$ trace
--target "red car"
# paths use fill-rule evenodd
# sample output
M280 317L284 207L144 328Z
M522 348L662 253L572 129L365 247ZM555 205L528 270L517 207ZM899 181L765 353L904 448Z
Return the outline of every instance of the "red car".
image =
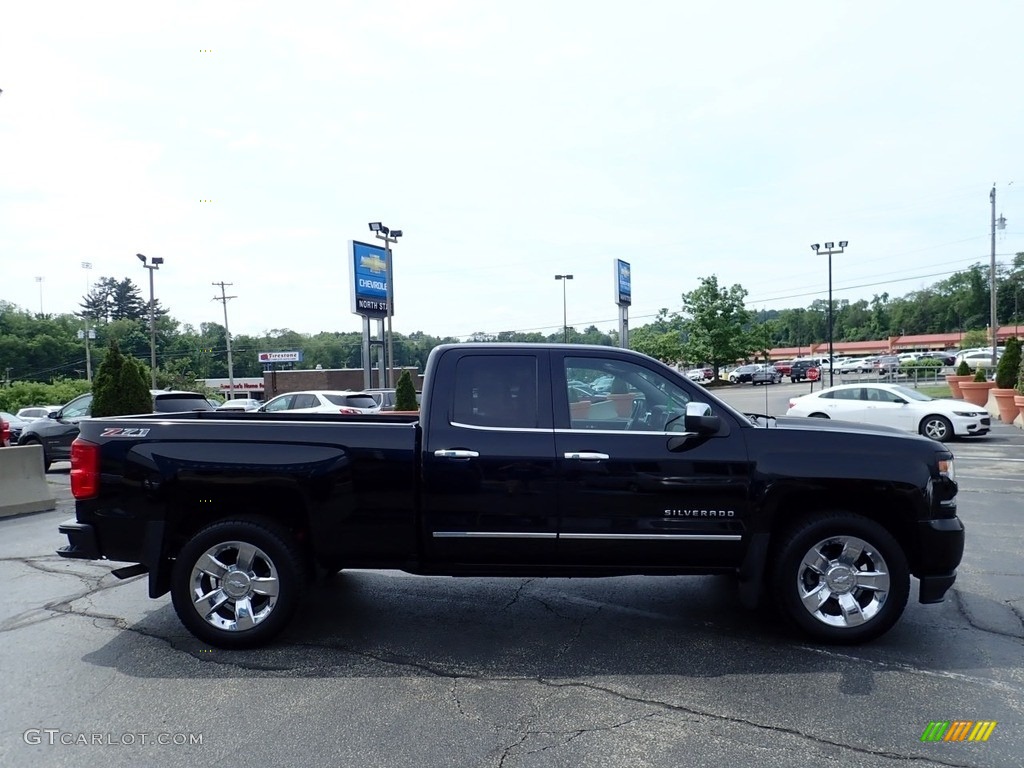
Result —
M779 361L772 364L783 376L789 376L791 372L792 360L785 360L783 361Z
M6 420L0 419L0 447L8 447L10 438L10 425Z

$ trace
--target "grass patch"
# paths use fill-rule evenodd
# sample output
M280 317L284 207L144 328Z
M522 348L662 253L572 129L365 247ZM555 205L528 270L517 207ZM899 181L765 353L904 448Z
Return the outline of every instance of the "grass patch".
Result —
M933 398L951 398L952 394L949 385L943 384L945 385L931 385L918 387L916 390Z

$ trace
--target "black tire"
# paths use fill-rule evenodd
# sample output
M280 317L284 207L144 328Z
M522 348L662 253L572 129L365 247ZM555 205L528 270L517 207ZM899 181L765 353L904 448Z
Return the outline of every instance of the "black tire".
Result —
M199 639L217 647L229 649L249 648L267 643L286 626L301 599L306 582L305 559L294 540L285 529L269 521L260 519L239 519L217 522L199 531L178 553L172 574L171 593L175 611L186 628ZM241 553L248 550L247 563L239 567ZM218 607L207 611L214 599ZM214 568L208 567L214 559L219 564ZM250 609L239 615L238 607ZM242 574L228 581L230 574Z
M919 426L919 433L924 436L940 442L947 442L953 439L954 435L953 427L948 418L938 414L933 414L925 417L921 422Z
M831 419L826 413L816 412L808 415L809 419L810 418Z
M894 537L878 523L858 515L835 512L804 518L783 535L776 550L772 589L783 610L800 629L816 641L838 644L862 643L877 638L892 628L904 611L910 591L910 576L906 556Z

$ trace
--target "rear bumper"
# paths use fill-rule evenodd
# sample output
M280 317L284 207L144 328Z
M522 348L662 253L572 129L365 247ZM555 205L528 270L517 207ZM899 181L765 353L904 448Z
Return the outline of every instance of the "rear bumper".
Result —
M59 533L68 537L69 544L57 550L57 554L62 557L76 559L99 560L101 556L94 527L89 524L78 523L75 519L71 519L59 525Z

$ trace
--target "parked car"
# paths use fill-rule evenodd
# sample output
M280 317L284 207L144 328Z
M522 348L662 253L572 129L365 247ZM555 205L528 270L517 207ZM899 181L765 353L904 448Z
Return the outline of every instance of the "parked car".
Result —
M791 399L786 415L845 420L866 424L893 427L945 442L956 436L984 435L990 431L991 415L984 409L961 400L935 399L909 388L897 384L873 383L839 385Z
M358 414L380 413L381 407L376 400L369 392L344 390L342 391L303 391L286 393L271 399L257 409L261 412L337 413Z
M980 368L992 368L992 349L990 347L986 349L967 350L960 353L954 358L954 366L958 366L962 360L973 370ZM1002 355L1002 348L997 348L997 363Z
M741 366L728 373L729 382L738 383L750 382L755 371L761 370L763 366L759 364L750 364Z
M257 410L262 404L261 400L250 398L234 398L226 401L218 406L216 410L233 410L250 411Z
M860 372L864 366L864 358L848 358L837 364L836 372L842 374L851 374Z
M10 443L10 427L8 422L0 415L0 447L9 447Z
M31 407L21 408L16 415L20 418L27 420L39 418L46 418L49 414L60 410L61 406L33 406Z
M922 354L919 359L922 358L939 360L943 366L954 366L956 359L956 355L948 352L940 352L927 352Z
M783 360L775 362L772 364L782 376L789 376L793 360Z
M691 381L700 382L711 380L714 376L714 370L710 367L700 367L687 370L685 374Z
M31 422L23 429L18 441L18 445L42 444L44 453L44 467L48 470L52 462L70 459L72 443L79 433L79 422L90 417L93 394L90 392L75 398L45 419L37 419ZM175 413L195 410L210 411L215 409L203 395L192 392L165 390L150 390L153 400L153 413Z
M791 366L790 377L791 382L796 383L808 379L816 380L820 378L820 369L814 360L795 360ZM809 372L812 370L816 371L813 375Z
M776 384L781 383L783 376L774 366L765 366L758 370L752 373L750 381L753 385L762 384Z
M874 364L874 372L881 376L889 376L894 375L899 372L901 360L896 356L889 355L878 357Z
M21 418L7 412L0 412L0 418L7 422L9 433L8 437L11 445L17 444L18 439L23 429L31 420Z

